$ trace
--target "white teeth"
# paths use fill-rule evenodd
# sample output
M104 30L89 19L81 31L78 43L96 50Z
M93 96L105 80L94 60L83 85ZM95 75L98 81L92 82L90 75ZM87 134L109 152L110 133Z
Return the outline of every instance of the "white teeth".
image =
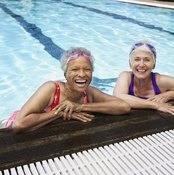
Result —
M145 70L139 70L139 69L136 71L141 72L145 72Z
M86 80L76 80L76 83L86 83Z

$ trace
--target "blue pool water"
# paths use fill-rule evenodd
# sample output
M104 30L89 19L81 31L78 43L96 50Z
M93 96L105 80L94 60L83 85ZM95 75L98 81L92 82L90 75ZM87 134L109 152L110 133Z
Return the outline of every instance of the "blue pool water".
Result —
M64 80L63 72L60 70L59 59L62 52L72 46L83 46L90 50L93 54L95 58L95 67L94 76L92 84L96 86L107 93L112 94L113 87L115 83L116 78L121 71L125 70L129 70L128 56L131 45L137 40L146 39L150 40L156 47L157 51L157 65L155 71L174 76L174 22L174 10L150 7L118 2L115 0L101 0L97 1L93 0L66 0L62 1L58 0L1 0L0 3L0 91L0 119L6 118L13 111L20 108L25 102L42 83L48 80Z

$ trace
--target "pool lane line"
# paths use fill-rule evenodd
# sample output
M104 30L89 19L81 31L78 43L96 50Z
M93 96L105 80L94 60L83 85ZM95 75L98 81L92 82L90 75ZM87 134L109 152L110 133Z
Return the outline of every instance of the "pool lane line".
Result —
M0 3L0 7L4 12L8 14L17 21L18 21L21 26L25 29L25 31L31 34L31 36L38 40L39 40L39 42L45 46L44 50L46 51L53 57L60 61L60 57L61 55L64 51L65 50L61 48L55 44L54 43L50 38L44 35L43 34L40 28L38 27L34 24L29 23L21 16L14 13L9 9L7 8L5 4ZM114 84L117 78L111 78L101 79L97 77L93 76L91 84L96 87L100 87L98 88L104 91L106 90L106 87L112 87L112 86L108 84L110 84L114 82Z
M44 45L44 50L48 52L50 55L58 60L60 59L60 57L64 50L60 47L55 44L50 37L48 37L43 34L41 29L34 24L28 22L21 16L12 12L9 8L7 8L5 4L1 3L0 4L0 8L6 13L16 20L25 30L26 32L30 33L32 37L36 39L43 45Z
M102 11L97 9L81 5L76 4L69 2L65 2L64 0L63 4L64 3L71 6L85 9L90 11L93 12L104 15L109 16L115 19L126 21L140 26L150 29L157 30L161 32L164 32L169 34L174 35L174 32L166 30L161 27L158 27L154 25L145 23L146 22L139 21L132 18L131 18L121 15L109 12Z

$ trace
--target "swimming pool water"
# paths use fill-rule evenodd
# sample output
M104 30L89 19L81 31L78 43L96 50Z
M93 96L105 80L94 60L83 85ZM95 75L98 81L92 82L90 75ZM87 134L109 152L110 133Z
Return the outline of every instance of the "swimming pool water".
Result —
M0 5L0 97L0 119L5 118L13 111L20 108L23 104L43 82L50 80L64 80L63 72L61 71L59 63L60 54L65 50L72 46L83 46L90 50L93 54L95 58L95 65L94 76L92 84L96 86L107 93L112 94L113 87L115 83L116 78L121 71L125 70L129 70L128 56L131 45L137 40L146 39L150 40L156 47L157 51L157 63L155 71L157 71L174 76L174 64L173 60L174 50L174 10L150 7L118 2L115 0L102 0L98 1L92 0L66 0L62 1L58 0L1 0Z

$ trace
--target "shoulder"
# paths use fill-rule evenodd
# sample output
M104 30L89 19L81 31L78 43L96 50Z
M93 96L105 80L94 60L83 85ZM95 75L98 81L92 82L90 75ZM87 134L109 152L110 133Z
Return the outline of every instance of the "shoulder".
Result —
M132 73L131 71L124 71L120 73L118 77L121 78L130 78Z
M170 80L174 80L174 77L167 75L158 73L154 73L157 81L161 82L165 82Z
M44 83L39 87L44 88L46 88L51 89L55 87L55 82L53 81L48 81Z
M100 90L99 89L95 87L90 85L89 87L88 85L87 93L90 94L94 93L98 91L100 92Z
M117 96L120 94L125 93L127 94L129 90L129 88L131 81L131 76L132 72L130 71L123 71L125 72L121 72L117 80L116 81L113 92L114 95Z
M58 84L58 86L63 86L61 85L62 83L63 82L52 81L48 81L44 83L39 87L38 91L39 90L48 91L50 91L48 92L55 91L56 87L56 84Z
M93 86L89 86L87 90L88 97L89 96L96 96L94 95L104 94L104 92L103 92L99 89Z
M90 102L101 102L106 100L107 99L113 97L111 96L97 88L92 86L89 86L87 91L88 97Z
M126 83L130 83L131 82L131 78L132 72L130 71L124 71L120 73L118 77L117 82L118 84L118 82L122 84L128 82Z
M53 101L56 90L56 84L61 85L61 82L53 81L48 81L44 83L38 88L38 89L35 93L35 95L34 96L38 98L39 99L41 99L44 103L44 101L47 102L46 105L50 105Z
M89 86L87 90L87 94L94 96L103 95L109 95L107 93L101 90L100 89L93 86Z
M160 89L164 89L164 90L173 88L174 86L174 77L168 75L157 73L155 73L156 77L156 81Z

